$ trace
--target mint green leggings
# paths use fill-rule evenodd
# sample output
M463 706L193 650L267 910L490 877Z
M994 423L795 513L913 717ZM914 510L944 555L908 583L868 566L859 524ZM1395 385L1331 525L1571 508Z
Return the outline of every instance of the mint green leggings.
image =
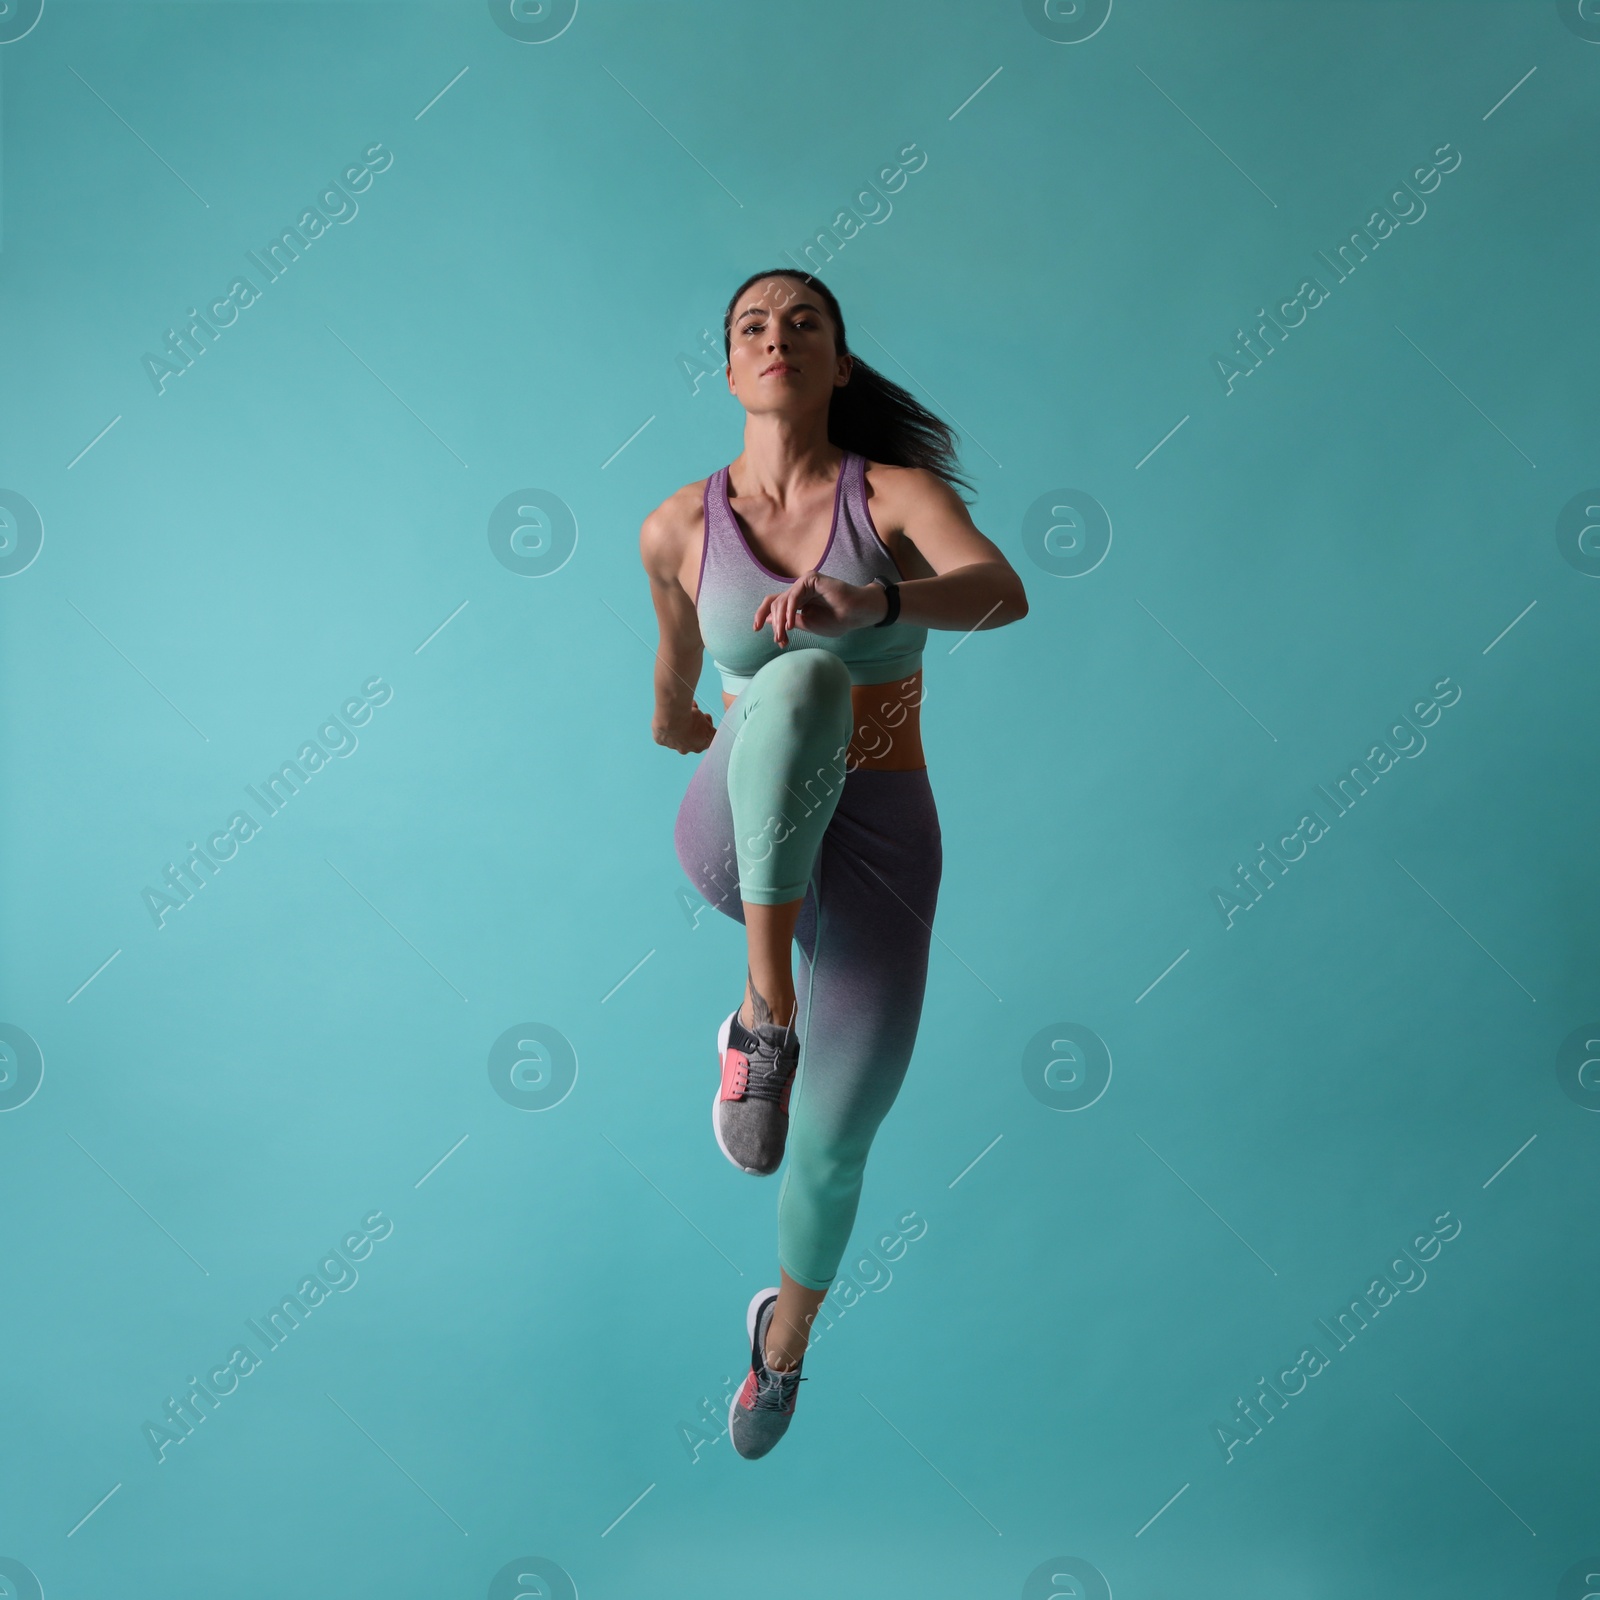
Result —
M679 862L709 903L742 925L744 904L780 904L804 897L794 935L803 955L795 981L801 1060L791 1099L786 1168L778 1196L778 1260L790 1277L808 1289L826 1290L836 1276L855 1222L869 1149L904 1080L918 1032L942 861L940 826L926 770L845 769L852 719L848 667L821 648L787 651L762 666L727 710L684 795L674 831Z
M850 671L841 659L821 649L792 649L764 665L724 714L736 727L727 762L727 786L733 816L741 899L749 904L778 905L803 898L813 864L847 773L845 762L851 735L852 711Z

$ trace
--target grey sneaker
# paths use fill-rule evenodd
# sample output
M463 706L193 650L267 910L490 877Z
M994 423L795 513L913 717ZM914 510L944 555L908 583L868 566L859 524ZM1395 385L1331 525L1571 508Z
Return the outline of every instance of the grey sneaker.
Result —
M770 1176L782 1164L789 1121L788 1106L799 1059L800 1043L792 1025L758 1024L754 1031L744 1027L737 1008L721 1025L716 1043L721 1081L713 1101L713 1126L718 1145L729 1161L747 1173Z
M729 1408L729 1435L738 1454L747 1459L759 1458L771 1450L787 1429L794 1412L799 1383L804 1380L798 1367L792 1371L775 1372L765 1364L764 1340L778 1297L778 1289L774 1287L757 1292L747 1309L747 1327L751 1340L751 1371Z

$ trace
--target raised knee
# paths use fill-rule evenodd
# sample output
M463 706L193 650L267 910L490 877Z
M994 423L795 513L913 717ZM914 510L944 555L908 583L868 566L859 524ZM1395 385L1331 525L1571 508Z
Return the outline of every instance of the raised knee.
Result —
M843 694L848 697L852 682L848 666L840 657L826 650L814 648L801 653L807 659L806 670L811 676L813 689L824 689Z
M792 648L766 665L763 671L772 672L776 685L781 685L783 691L808 701L829 695L849 695L851 681L848 667L840 657L823 648Z

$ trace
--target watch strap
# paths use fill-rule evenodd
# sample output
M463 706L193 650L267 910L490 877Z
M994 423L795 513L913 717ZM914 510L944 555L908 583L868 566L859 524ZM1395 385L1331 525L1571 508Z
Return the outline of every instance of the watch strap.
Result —
M894 623L898 617L900 609L899 584L878 575L874 575L872 581L880 585L885 591L887 602L886 616L872 626L885 627Z

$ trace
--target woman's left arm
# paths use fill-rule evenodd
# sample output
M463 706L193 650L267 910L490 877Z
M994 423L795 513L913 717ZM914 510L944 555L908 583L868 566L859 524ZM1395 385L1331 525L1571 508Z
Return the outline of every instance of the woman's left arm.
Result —
M915 574L898 582L900 608L897 621L923 627L967 632L1000 627L1027 616L1030 607L1021 580L997 546L974 527L963 501L943 479L925 469L872 466L872 519L881 536L900 537L918 560L910 564ZM762 597L753 616L754 630L770 624L779 647L787 646L789 629L799 627L831 638L879 623L887 614L888 596L878 584L854 585L812 569L782 591Z
M975 527L964 503L952 487L936 475L923 469L874 468L872 516L881 533L899 533L932 570L933 576L909 577L899 582L900 622L931 628L969 631L1001 627L1026 617L1030 607L1020 578L998 547ZM884 615L887 599L875 605L874 617Z

